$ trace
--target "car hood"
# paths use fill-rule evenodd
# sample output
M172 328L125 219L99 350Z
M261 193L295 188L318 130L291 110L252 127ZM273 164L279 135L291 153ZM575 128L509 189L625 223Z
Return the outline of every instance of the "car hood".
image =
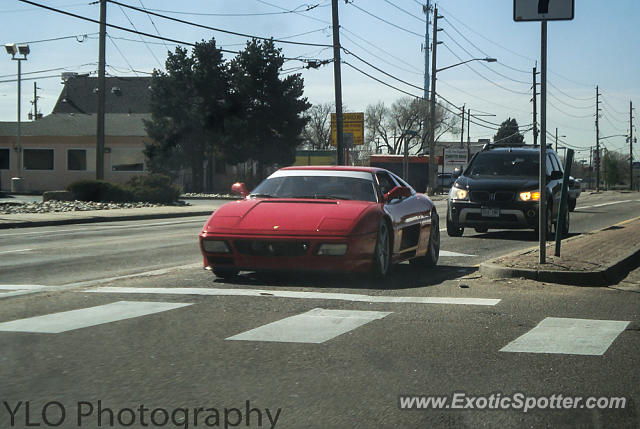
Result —
M358 220L367 209L373 207L377 203L360 201L329 200L285 199L246 199L229 203L216 210L205 225L203 232L212 233L240 234L317 235L341 235L348 234L354 227Z
M538 182L537 178L521 177L512 176L508 177L503 176L499 177L489 176L479 176L471 177L463 176L456 180L456 186L460 188L467 189L471 191L507 191L530 190L536 189L538 186Z

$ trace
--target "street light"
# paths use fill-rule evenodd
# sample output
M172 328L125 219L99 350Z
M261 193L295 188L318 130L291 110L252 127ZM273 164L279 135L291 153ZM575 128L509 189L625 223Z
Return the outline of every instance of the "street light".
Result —
M18 163L18 178L21 179L22 167L22 163L21 128L21 63L23 60L27 60L27 56L30 52L29 44L19 44L11 43L9 44L5 44L5 48L8 54L12 55L12 60L18 61L18 78L17 82L18 90L17 113L17 142L15 150L17 151L18 157L17 159ZM12 182L12 192L21 191L21 189L13 189L13 180ZM19 187L21 187L21 180L17 181Z
M433 54L433 70L431 78L430 119L429 142L429 183L427 191L428 195L433 195L435 191L436 175L435 152L435 127L436 83L436 73L445 70L461 65L474 61L496 62L497 59L488 57L482 58L474 58L442 68L438 69L435 66L436 56ZM434 41L434 46L438 42Z

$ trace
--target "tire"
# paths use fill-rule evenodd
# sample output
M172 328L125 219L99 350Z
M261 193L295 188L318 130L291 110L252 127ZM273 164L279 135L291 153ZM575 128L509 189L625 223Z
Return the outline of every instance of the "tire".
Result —
M486 227L476 227L475 230L477 233L486 233L488 230L488 228Z
M391 264L391 241L388 223L383 219L379 224L374 253L371 274L376 278L384 278L388 274Z
M575 209L577 203L577 199L570 199L572 198L568 199L568 205L569 211L573 212Z
M212 271L216 276L217 277L221 278L226 279L232 278L238 275L239 271L235 269L227 268L213 268Z
M551 214L551 209L549 205L548 203L546 213L546 240L550 240L553 239L553 220ZM539 236L539 228L537 224L534 228L535 233L538 238Z
M436 266L439 258L440 244L440 234L439 217L435 210L432 213L432 220L428 245L428 250L424 258L424 265L428 267L432 267Z
M447 213L446 228L447 226L447 234L451 237L460 237L463 235L464 231L464 227L460 227L457 223L452 222L450 219L449 213Z

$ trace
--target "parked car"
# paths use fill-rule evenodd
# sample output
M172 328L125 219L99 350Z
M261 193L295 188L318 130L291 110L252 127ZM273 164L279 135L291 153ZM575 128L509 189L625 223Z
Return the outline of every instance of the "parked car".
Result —
M580 196L582 183L581 179L575 179L571 175L569 179L568 198L568 205L569 211L574 212L577 202L577 198Z
M234 276L241 270L320 270L362 272L370 272L379 277L385 276L392 264L404 260L430 267L437 264L440 246L439 218L434 203L425 195L417 192L398 176L384 169L371 167L319 167L286 167L275 172L249 193L243 183L235 183L231 189L240 194L243 199L228 203L215 211L205 224L199 237L205 268L222 277Z
M486 145L483 150L474 155L467 168L462 172L456 172L457 178L449 194L446 224L448 236L462 236L465 227L473 227L478 232L485 232L489 229L524 229L531 228L537 230L540 194L539 177L539 146L525 145ZM547 152L546 163L547 178L546 189L547 197L546 228L547 236L551 236L552 228L556 222L559 209L563 174L562 165L556 152L549 148ZM565 210L563 234L569 232L569 210Z

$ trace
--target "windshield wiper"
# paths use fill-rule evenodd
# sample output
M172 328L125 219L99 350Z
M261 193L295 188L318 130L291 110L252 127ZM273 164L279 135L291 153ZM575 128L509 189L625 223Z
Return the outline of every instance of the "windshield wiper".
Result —
M275 198L275 196L269 194L261 193L253 193L248 195L251 197L258 198Z

